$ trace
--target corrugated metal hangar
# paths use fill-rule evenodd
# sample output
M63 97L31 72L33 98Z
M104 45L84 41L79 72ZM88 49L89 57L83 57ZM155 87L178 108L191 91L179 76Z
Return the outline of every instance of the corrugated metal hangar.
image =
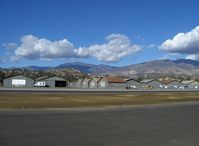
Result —
M17 76L10 77L3 80L3 87L7 88L18 87L30 88L34 86L34 80L31 79L21 75L17 75Z
M44 78L46 79L42 79L39 81L45 82L46 86L49 87L53 88L58 87L68 87L68 82L64 79L57 76L52 76L54 77Z

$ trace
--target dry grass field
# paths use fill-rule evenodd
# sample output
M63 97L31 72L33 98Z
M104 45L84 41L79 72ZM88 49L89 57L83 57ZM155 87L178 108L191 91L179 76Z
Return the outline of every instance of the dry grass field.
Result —
M135 93L110 94L62 94L64 93L56 94L38 93L28 94L16 93L18 94L2 93L0 95L0 109L4 109L37 108L57 108L78 107L98 107L110 105L108 106L130 105L152 104L161 103L176 102L195 101L199 101L199 92L156 92L150 93L142 92L144 93L139 92Z

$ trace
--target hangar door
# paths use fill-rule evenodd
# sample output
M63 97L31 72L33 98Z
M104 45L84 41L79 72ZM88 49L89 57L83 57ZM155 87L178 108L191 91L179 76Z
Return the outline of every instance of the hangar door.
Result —
M56 80L55 83L55 87L67 87L67 82L65 81L60 81Z

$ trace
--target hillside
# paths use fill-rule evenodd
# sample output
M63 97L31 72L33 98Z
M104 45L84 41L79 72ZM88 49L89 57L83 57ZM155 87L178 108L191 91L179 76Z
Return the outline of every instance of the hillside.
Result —
M136 64L134 64L122 67L115 67L107 65L101 64L100 65L88 64L80 62L76 62L66 63L53 67L44 67L34 66L24 67L20 69L34 72L42 72L46 73L51 74L51 73L60 75L68 78L69 77L73 76L76 78L85 76L87 74L104 75L108 74L113 75L129 77L133 77L138 78L136 77L153 78L166 77L187 78L199 78L199 61L189 60L185 59L182 59L178 60L158 60L152 61ZM4 69L4 72L14 72L12 71L17 69L9 69Z
M114 67L102 64L98 65L88 64L80 62L73 62L71 63L65 63L55 67L53 68L56 69L69 68L81 71L82 72L89 73L91 73L89 74L94 73L98 74L106 72L108 70L118 69L116 68L118 67Z
M78 80L78 78L83 78L87 76L87 74L83 73L80 72L80 71L67 68L59 69L55 69L51 68L43 70L37 70L33 68L13 68L9 69L0 69L0 80L13 76L18 75L23 75L25 76L37 80L35 79L45 78L43 77L57 76L61 77L69 81L73 82Z
M160 60L147 62L133 65L131 65L120 68L117 69L112 72L113 73L116 75L121 75L135 77L141 76L142 77L148 76L152 77L165 76L175 76L177 77L188 76L196 78L199 77L199 62L197 61L181 59L182 60L171 61L173 60Z
M67 63L60 65L56 67L54 67L58 69L63 68L72 68L81 71L81 72L98 74L102 75L108 74L121 76L134 77L160 77L164 76L181 77L191 77L198 78L199 76L199 61L189 60L185 59L182 59L178 60L160 60L152 61L136 64L126 66L122 67L114 67L106 65L100 65L86 64L81 62Z

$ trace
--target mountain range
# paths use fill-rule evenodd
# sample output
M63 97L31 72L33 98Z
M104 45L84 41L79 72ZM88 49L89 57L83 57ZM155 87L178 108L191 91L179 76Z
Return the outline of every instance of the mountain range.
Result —
M98 65L84 63L80 62L76 62L66 63L53 67L46 67L32 66L24 67L25 69L32 70L47 70L56 69L71 68L75 70L79 70L81 72L85 72L83 73L102 75L109 74L113 75L124 76L132 77L147 76L189 76L197 78L199 77L199 61L192 60L186 59L180 59L178 60L158 60L152 61L136 64L120 67L115 67L107 65L102 64Z

